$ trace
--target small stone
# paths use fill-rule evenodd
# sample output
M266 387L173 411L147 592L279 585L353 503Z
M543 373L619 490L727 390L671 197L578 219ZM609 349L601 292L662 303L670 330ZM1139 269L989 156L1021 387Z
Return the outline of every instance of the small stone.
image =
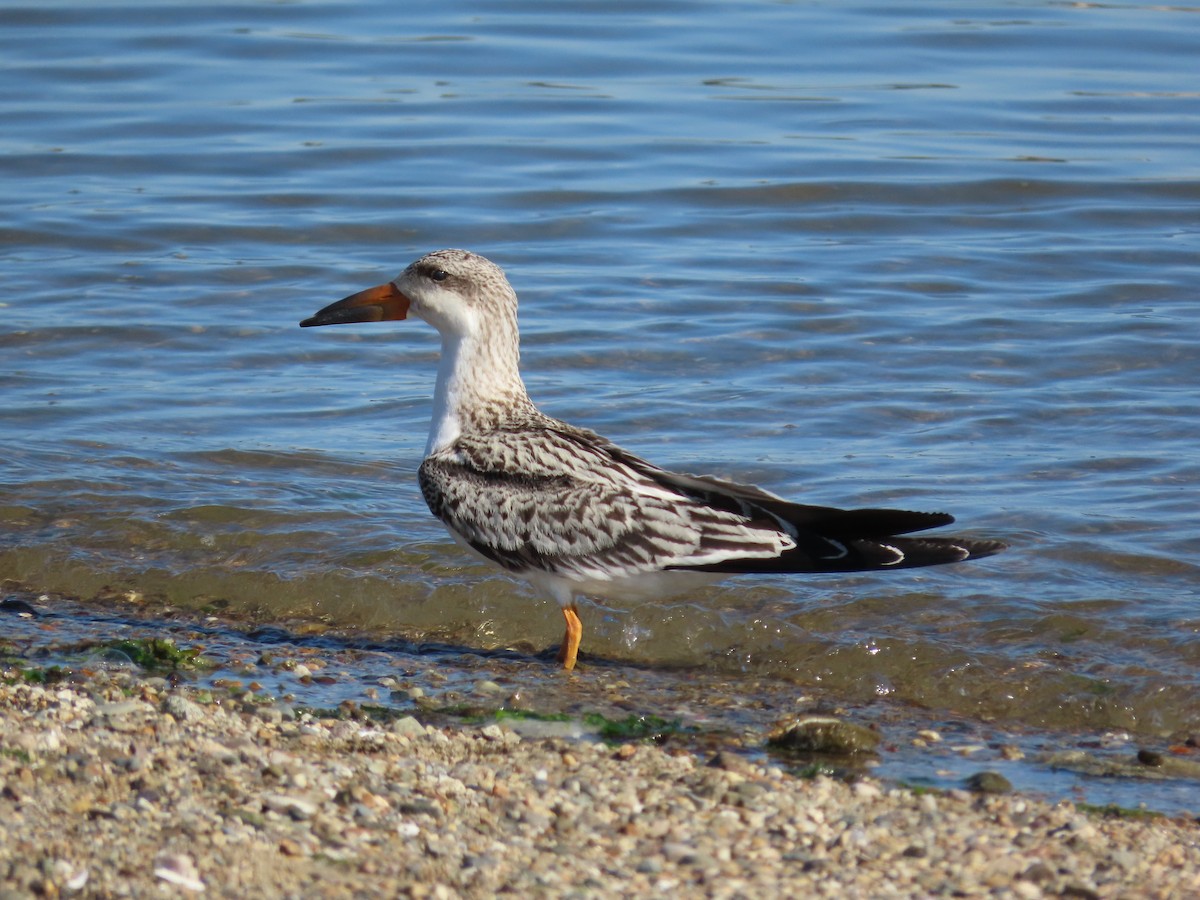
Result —
M483 726L480 730L481 735L486 739L490 741L502 741L504 736L502 729L495 723Z
M199 874L191 857L181 854L162 854L155 860L153 873L156 877L168 883L186 890L196 892L202 892L206 889L205 885L199 878Z
M750 773L752 767L749 761L738 754L725 750L721 750L714 754L706 764L710 767L742 774Z
M177 720L183 722L193 722L202 720L205 714L203 708L183 695L176 693L171 693L165 700L165 709Z
M1109 854L1109 857L1116 866L1120 869L1128 871L1132 871L1138 864L1139 860L1139 854L1126 850L1115 850Z
M883 792L879 785L870 781L858 781L852 786L852 790L855 796L861 799L869 800L873 800L882 796Z
M415 718L411 716L405 716L394 721L391 726L391 730L393 734L400 736L412 738L420 738L426 736L425 727Z
M1152 767L1162 767L1164 760L1163 755L1155 751L1144 749L1139 749L1137 755L1138 762L1144 765Z
M67 875L63 887L68 892L77 892L81 890L86 886L89 876L89 870L85 867Z
M110 719L117 719L137 714L149 714L154 712L153 706L141 700L127 700L108 703L98 704L95 709L96 715Z
M976 793L999 794L1010 793L1013 788L1011 782L1006 778L998 773L990 771L983 771L974 774L965 780L968 789Z
M427 800L415 799L412 800L396 802L395 808L397 812L406 815L425 815L439 820L443 814L441 809L433 803Z
M316 813L318 809L317 805L307 799L295 796L278 794L264 794L261 799L264 808L277 813L286 814L296 821L311 819Z
M696 853L695 848L688 844L680 842L665 842L662 847L663 856L669 861L680 864L686 864L694 860Z

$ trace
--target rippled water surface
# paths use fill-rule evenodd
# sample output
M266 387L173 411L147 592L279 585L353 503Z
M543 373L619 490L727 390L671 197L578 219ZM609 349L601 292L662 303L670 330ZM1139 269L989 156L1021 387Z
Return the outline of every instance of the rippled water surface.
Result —
M549 413L594 428L663 465L732 476L811 503L948 509L965 532L1010 540L1011 552L963 567L838 577L737 579L682 600L585 608L585 654L638 666L699 667L726 677L817 685L858 702L879 697L1026 727L1178 735L1200 730L1200 74L1200 10L1188 7L1017 2L1004 4L624 3L221 3L60 4L0 7L0 143L5 175L0 232L0 576L33 590L88 596L126 592L262 618L301 617L464 648L542 650L561 636L557 608L459 550L425 508L414 481L427 430L438 343L421 322L301 331L296 322L336 298L390 277L419 253L442 246L467 246L503 264L522 298L523 366L532 395Z

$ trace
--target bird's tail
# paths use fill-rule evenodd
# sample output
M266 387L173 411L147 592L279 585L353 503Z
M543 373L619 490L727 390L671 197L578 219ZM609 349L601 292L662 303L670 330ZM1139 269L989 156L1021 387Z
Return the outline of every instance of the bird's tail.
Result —
M986 557L1004 550L1008 546L1001 541L960 537L911 537L906 535L952 523L954 519L948 514L886 509L842 509L783 503L773 503L768 511L772 517L788 525L797 546L774 558L734 558L697 569L730 574L769 573L828 573L923 567Z

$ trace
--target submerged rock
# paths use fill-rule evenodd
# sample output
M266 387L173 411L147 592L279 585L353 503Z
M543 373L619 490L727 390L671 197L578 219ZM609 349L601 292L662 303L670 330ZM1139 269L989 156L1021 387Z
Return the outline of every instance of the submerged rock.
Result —
M1013 789L1011 782L1001 774L991 771L982 771L972 775L966 779L966 787L975 793L1000 794L1010 793Z
M838 756L849 756L874 752L881 740L880 735L869 728L827 716L809 715L789 718L779 721L768 735L767 742L770 746L799 752L814 753Z

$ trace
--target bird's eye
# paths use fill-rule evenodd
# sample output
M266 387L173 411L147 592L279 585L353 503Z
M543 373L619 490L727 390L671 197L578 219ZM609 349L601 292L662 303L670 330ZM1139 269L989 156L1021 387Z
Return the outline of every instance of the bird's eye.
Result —
M448 278L448 274L445 270L437 269L430 273L430 278L436 282L443 282Z

